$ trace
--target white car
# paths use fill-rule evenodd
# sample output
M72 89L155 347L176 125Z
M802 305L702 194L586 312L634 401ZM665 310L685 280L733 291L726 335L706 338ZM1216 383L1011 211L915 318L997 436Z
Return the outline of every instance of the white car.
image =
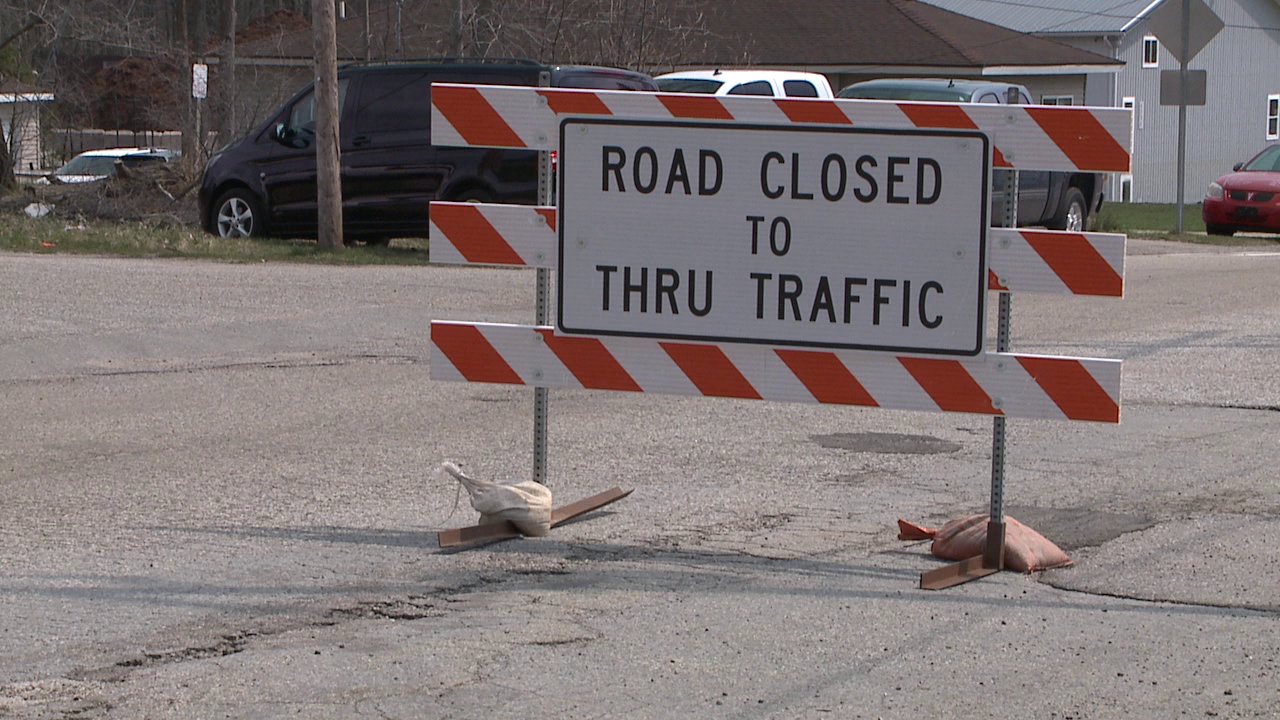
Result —
M180 153L162 148L147 148L129 147L86 151L79 154L38 183L66 184L92 182L116 176L116 162L120 161L127 168L150 162L167 162L178 157Z
M826 77L818 73L795 71L744 69L715 69L673 72L654 77L659 88L662 92L696 93L719 95L748 95L782 97L833 98L834 93Z

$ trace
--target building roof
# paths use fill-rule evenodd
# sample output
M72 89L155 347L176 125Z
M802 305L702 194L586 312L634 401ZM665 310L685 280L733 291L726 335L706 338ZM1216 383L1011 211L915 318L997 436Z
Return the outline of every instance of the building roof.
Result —
M913 0L808 0L799 4L777 0L737 0L731 4L711 4L703 19L709 35L688 50L677 66L689 67L757 65L844 72L934 71L952 74L982 74L984 70L1003 72L1081 72L1081 68L1115 70L1121 64L1110 58ZM403 0L398 16L374 11L368 18L369 53L373 59L449 55L450 13L456 4L442 0ZM238 56L259 62L311 58L313 38L308 30L266 38L237 49ZM338 22L338 54L340 61L365 59L365 18L349 17ZM596 57L554 57L547 62L600 62Z
M885 66L960 69L1067 66L1108 66L1116 64L1113 59L1052 41L1016 32L1000 25L962 15L915 0L863 0L855 4L842 0L809 0L803 3L782 3L771 0L737 0L731 15L718 20L719 26L734 31L729 36L748 38L747 49L754 63L858 68ZM732 46L721 46L721 52L731 51Z
M51 102L55 99L54 94L37 86L13 80L0 81L0 103L7 104L42 102Z
M1003 26L1018 32L1049 35L1117 35L1123 33L1137 20L1147 15L1162 0L921 0L933 6Z

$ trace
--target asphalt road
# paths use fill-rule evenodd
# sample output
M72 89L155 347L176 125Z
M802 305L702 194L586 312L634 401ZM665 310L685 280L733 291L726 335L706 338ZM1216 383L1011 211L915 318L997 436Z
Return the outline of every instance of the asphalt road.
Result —
M1010 420L1007 511L1067 549L1076 566L1032 575L1005 572L936 593L918 589L919 573L941 566L924 543L896 540L898 517L934 526L988 506L992 421L975 416L571 391L552 392L549 477L558 505L619 485L633 496L542 537L452 551L437 547L436 531L472 523L477 516L436 468L449 459L484 477L529 476L533 399L529 389L430 381L429 320L532 321L533 273L469 268L328 267L0 254L0 709L0 717L37 718L1008 718L1280 718L1280 480L1280 253L1131 241L1124 300L1020 296L1014 299L1014 350L1125 359L1121 425Z

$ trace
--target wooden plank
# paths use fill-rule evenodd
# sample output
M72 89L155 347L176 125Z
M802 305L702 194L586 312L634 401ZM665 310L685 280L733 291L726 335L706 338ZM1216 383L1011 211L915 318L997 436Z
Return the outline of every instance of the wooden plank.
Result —
M950 587L999 572L998 568L986 567L983 556L979 555L940 568L922 573L920 580L920 589L938 590Z
M830 351L737 343L712 344L668 341L659 338L556 335L553 328L503 324L433 321L430 372L432 380L497 383L564 389L590 389L792 402L873 406L890 409L1003 415L1007 417L1117 423L1120 419L1121 360L991 353L971 358L926 358L849 350Z
M1122 297L1127 236L1108 233L1080 233L1050 230L990 228L988 234L989 290L1111 297ZM559 258L556 207L435 201L431 205L431 262L437 264L462 264L556 268Z
M498 522L440 531L438 535L439 547L444 548L483 541L496 541L516 538L522 535L511 522ZM625 490L615 487L608 490L552 510L551 528L585 514L601 508L626 497L634 490Z

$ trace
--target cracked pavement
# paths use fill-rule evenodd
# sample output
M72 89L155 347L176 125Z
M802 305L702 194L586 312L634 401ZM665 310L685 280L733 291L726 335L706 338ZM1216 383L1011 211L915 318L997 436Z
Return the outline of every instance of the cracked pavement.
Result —
M534 313L532 272L467 268L252 266L169 260L0 254L0 381L4 443L0 460L0 718L519 718L672 718L1167 717L1272 718L1280 704L1280 572L1273 546L1280 522L1280 308L1280 255L1130 240L1125 300L1015 296L1012 348L1021 352L1125 358L1121 425L1010 420L1006 511L1066 548L1076 565L1031 576L1005 572L937 593L917 589L919 573L939 566L924 544L897 541L896 518L932 525L986 508L990 486L991 420L985 417L554 390L551 394L549 476L558 505L618 485L635 494L540 537L441 551L434 532L474 522L476 513L433 470L448 459L483 477L527 476L531 462L532 393L522 388L430 382L428 324L432 318L528 323Z

